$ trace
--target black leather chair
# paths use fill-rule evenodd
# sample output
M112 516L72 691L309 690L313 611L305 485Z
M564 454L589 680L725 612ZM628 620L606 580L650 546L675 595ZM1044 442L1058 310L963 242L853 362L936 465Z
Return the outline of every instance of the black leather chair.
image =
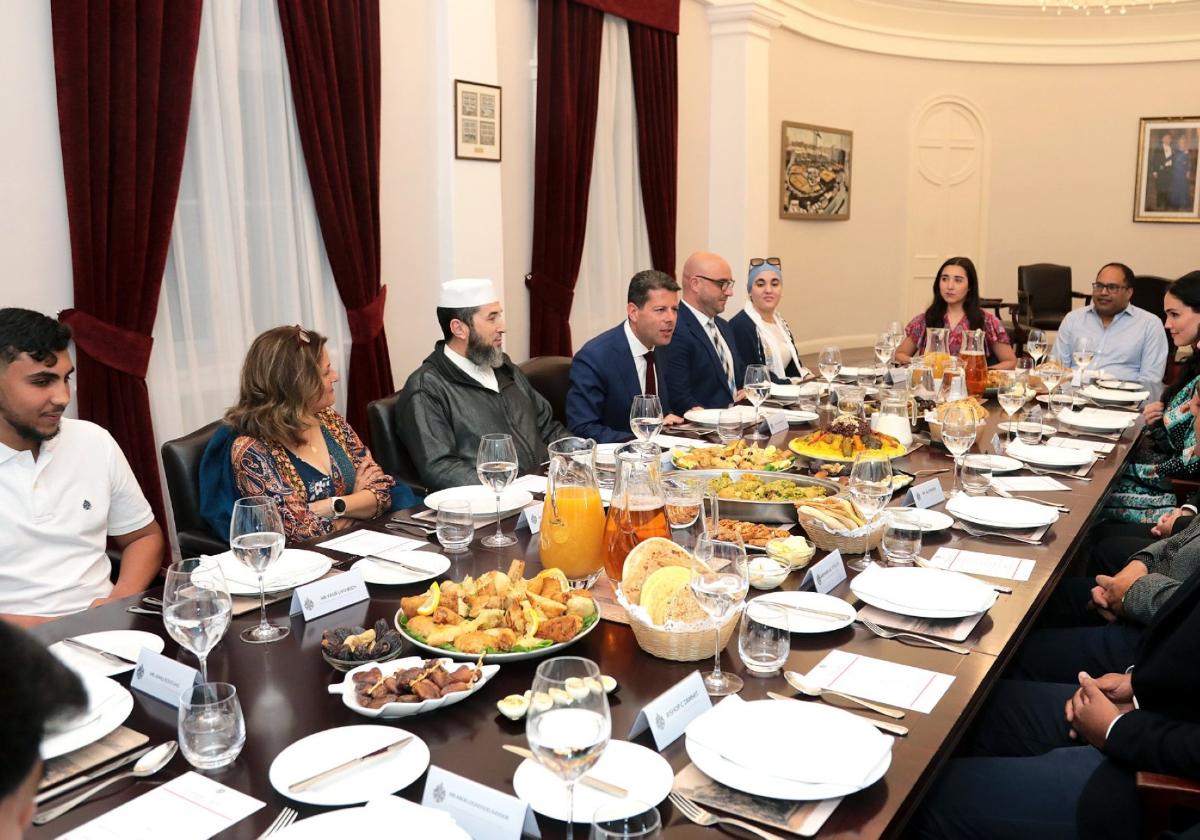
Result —
M205 448L222 421L215 421L183 437L163 443L162 455L168 490L181 556L186 558L223 552L229 548L227 542L214 536L200 515L199 476L200 461Z
M1164 300L1164 294L1172 281L1162 277L1146 275L1135 276L1133 286L1132 304L1153 314L1165 321Z
M1057 330L1063 318L1071 311L1074 299L1083 299L1085 303L1090 302L1091 295L1073 291L1070 267L1043 263L1018 266L1018 302L1020 309L1022 325L1026 328L1037 328L1045 330Z
M565 402L570 383L569 375L572 358L563 356L542 356L529 359L518 367L529 380L531 384L550 404L555 420L566 425Z
M368 403L367 414L371 437L371 452L378 464L388 474L412 487L420 495L427 493L429 488L424 487L417 471L406 449L396 433L395 417L396 407L402 392L397 392L389 396Z

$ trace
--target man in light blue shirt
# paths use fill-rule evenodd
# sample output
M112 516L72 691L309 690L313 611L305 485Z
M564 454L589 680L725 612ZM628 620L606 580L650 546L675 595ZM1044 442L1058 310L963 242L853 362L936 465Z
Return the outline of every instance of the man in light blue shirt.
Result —
M1150 399L1156 399L1161 391L1168 350L1168 344L1163 323L1158 317L1131 304L1134 274L1129 267L1120 263L1109 263L1100 270L1092 286L1092 300L1089 305L1072 311L1063 319L1057 334L1054 355L1062 365L1072 367L1072 355L1082 337L1090 340L1095 355L1089 367L1091 371L1103 370L1106 377L1141 383L1150 393Z

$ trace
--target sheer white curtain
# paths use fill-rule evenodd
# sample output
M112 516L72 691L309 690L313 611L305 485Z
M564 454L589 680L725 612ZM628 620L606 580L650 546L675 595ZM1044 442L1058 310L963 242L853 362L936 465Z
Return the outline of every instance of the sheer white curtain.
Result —
M638 168L637 129L626 20L605 15L598 97L597 130L593 159L584 247L570 320L572 342L576 350L593 336L623 320L629 279L638 271L652 267Z

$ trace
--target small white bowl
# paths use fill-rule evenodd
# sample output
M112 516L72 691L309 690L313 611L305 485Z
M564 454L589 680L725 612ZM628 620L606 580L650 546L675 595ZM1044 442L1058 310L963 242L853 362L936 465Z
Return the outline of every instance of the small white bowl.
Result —
M778 587L787 577L792 569L767 556L758 556L749 561L749 582L752 587L761 590L769 590Z

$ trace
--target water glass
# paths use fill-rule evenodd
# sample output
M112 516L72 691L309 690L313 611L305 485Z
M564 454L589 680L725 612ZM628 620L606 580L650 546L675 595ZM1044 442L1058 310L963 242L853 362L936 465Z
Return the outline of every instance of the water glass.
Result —
M748 436L752 439L763 439L767 437L760 429L761 421L761 405L769 394L771 387L771 380L769 368L764 365L748 365L744 373L744 388L747 398L755 408L755 423L753 432Z
M666 513L670 527L677 529L690 528L699 519L704 491L704 482L690 478L679 476L669 476L662 480L664 490Z
M911 566L920 552L922 544L922 529L918 520L912 513L901 511L889 512L881 543L881 549L889 566Z
M474 538L475 530L475 523L469 500L445 500L439 506L436 519L436 534L439 542L447 554L454 554L465 552Z
M1027 445L1037 445L1041 443L1043 428L1043 413L1039 405L1033 405L1024 411L1018 414L1016 419L1017 437L1020 442Z
M807 412L816 413L819 397L819 387L815 387L810 390L806 390L802 389L795 402L796 408L801 411Z
M207 682L207 656L224 636L231 622L232 602L224 575L218 562L213 557L182 559L171 564L166 572L162 597L164 627L174 640L198 657L202 682Z
M624 800L602 804L593 814L590 840L653 840L662 836L660 816L656 808L640 801Z
M518 459L512 437L507 434L488 434L481 437L477 454L476 469L481 484L491 489L495 496L496 522L496 529L494 534L484 538L481 543L488 547L497 548L513 545L517 542L514 536L503 534L501 526L501 501L502 493L515 478L518 470Z
M706 691L711 696L724 696L739 692L744 685L740 677L722 671L720 663L720 629L735 610L740 609L749 588L748 560L740 536L733 542L718 542L708 534L703 534L698 538L693 554L699 565L693 572L690 584L692 592L700 606L714 621L714 670L703 674Z
M653 450L653 440L660 432L664 422L664 413L659 397L655 395L640 394L634 397L631 404L630 415L630 428L636 439L648 449Z
M178 710L178 744L185 758L193 767L202 770L220 769L232 763L240 753L246 741L245 723L235 687L231 684L218 682L197 684L184 690L181 694Z
M871 554L869 546L872 524L876 515L881 512L891 498L893 492L892 483L893 473L890 460L871 450L867 450L858 454L851 469L848 485L848 490L853 501L867 521L866 530L863 537L864 549L862 559L847 561L847 567L856 571L863 571L871 565Z
M753 600L748 603L742 617L738 639L738 651L747 672L754 676L764 677L777 675L786 661L790 648L790 635L788 617L783 607L759 600Z
M734 409L721 410L718 414L718 423L717 428L718 436L722 443L728 444L741 438L742 432L742 416L740 410Z
M234 504L230 526L230 545L234 557L257 574L260 598L260 621L257 626L244 630L239 637L244 641L256 644L275 642L287 636L291 628L268 622L265 607L265 572L282 554L285 540L281 518L275 500L267 495L239 498Z
M992 472L992 466L991 457L984 455L970 455L962 458L961 473L961 479L964 489L968 496L982 496L986 494L991 484Z
M858 386L844 386L837 389L839 413L857 416L862 416L866 393L866 389Z

